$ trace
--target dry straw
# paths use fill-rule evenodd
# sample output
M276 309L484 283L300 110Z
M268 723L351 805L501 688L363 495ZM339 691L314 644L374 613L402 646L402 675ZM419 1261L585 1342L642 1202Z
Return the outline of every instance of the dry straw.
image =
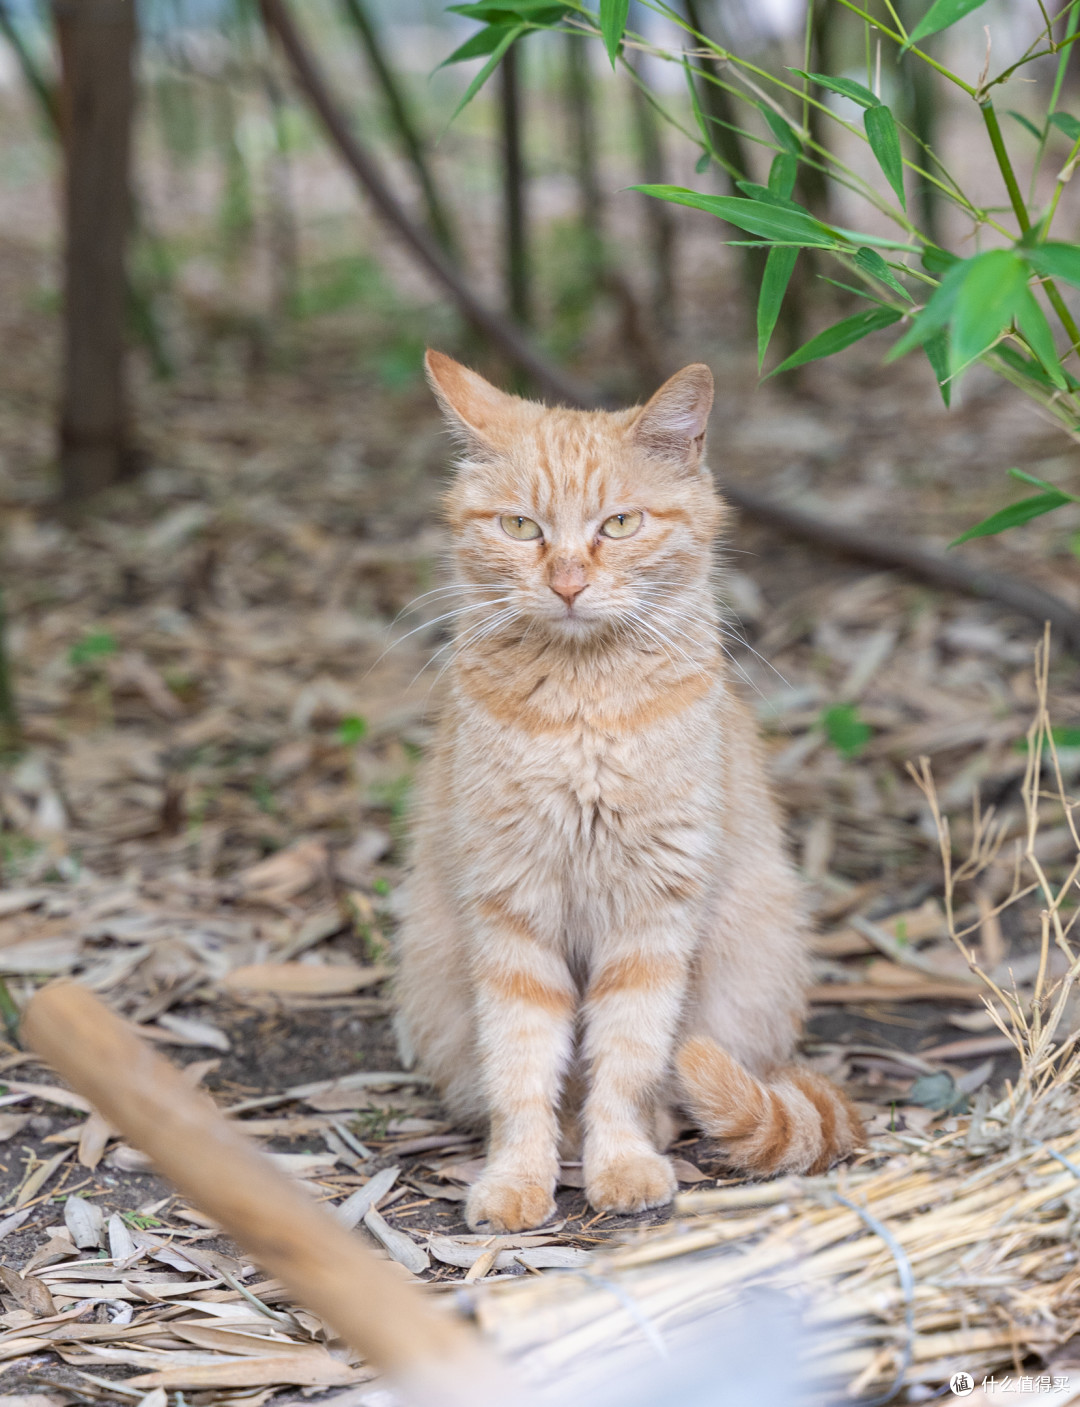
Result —
M1016 1369L1032 1354L1048 1357L1080 1328L1080 1277L1075 1246L1080 1197L1080 1139L1076 1089L1078 1032L1067 1029L1080 959L1073 935L1080 843L1047 708L1049 640L1045 638L1036 655L1037 712L1027 736L1027 764L1022 791L1026 825L1017 841L1005 897L979 923L1035 896L1041 905L1039 958L1032 983L996 981L980 964L969 942L977 925L958 927L959 889L1004 864L1005 821L975 804L969 857L958 864L926 758L910 769L926 800L941 845L949 934L985 988L986 1007L1018 1053L1019 1073L996 1101L982 1093L970 1114L945 1118L927 1135L896 1131L877 1139L856 1165L826 1176L688 1192L677 1200L675 1222L596 1255L587 1275L570 1271L472 1289L476 1316L491 1339L538 1381L552 1381L600 1356L667 1335L705 1315L731 1308L757 1286L779 1287L798 1299L810 1333L804 1346L806 1382L822 1401L886 1401L905 1383L943 1384L961 1368L977 1376ZM1063 817L1076 847L1076 859L1060 879L1051 879L1039 857L1039 830Z

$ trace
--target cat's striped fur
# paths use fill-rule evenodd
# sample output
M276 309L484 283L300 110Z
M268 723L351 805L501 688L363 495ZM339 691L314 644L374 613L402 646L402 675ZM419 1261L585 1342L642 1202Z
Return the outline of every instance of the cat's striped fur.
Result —
M580 1143L588 1199L597 1210L634 1211L670 1200L676 1184L664 1149L680 1107L720 1140L731 1165L751 1173L819 1169L852 1151L860 1137L859 1120L839 1089L791 1061L802 1018L808 970L805 922L750 715L729 683L712 580L714 543L726 511L701 460L713 380L704 365L688 366L643 407L614 413L553 410L503 394L446 356L428 353L429 379L464 447L447 499L455 575L463 603L446 696L415 815L413 862L399 942L397 987L401 1044L433 1076L457 1117L488 1123L489 1161L467 1204L469 1223L507 1231L540 1225L552 1212L560 1143ZM511 537L502 519L527 520L541 529L530 541ZM617 514L640 526L627 537L605 536Z

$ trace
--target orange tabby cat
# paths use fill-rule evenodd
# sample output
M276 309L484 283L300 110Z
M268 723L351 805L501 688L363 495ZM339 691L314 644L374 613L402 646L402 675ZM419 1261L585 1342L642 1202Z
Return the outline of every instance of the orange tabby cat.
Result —
M560 1149L579 1144L588 1199L598 1211L632 1212L668 1202L677 1186L665 1148L680 1106L721 1143L730 1165L752 1174L822 1170L854 1148L862 1132L852 1106L830 1082L790 1061L803 1016L808 970L805 920L749 713L729 684L711 576L714 543L725 511L701 458L714 385L705 365L691 365L669 380L644 407L614 413L554 410L507 395L441 353L427 353L428 378L465 448L447 499L455 577L464 603L446 699L416 812L413 863L398 951L398 1030L403 1050L433 1077L457 1118L488 1123L487 1165L466 1203L470 1226L517 1232L551 1216Z

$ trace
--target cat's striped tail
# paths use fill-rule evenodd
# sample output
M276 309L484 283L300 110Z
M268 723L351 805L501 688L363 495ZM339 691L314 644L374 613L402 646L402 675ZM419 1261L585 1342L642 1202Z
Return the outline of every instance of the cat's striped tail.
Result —
M681 1099L705 1135L721 1140L725 1156L734 1169L761 1177L779 1173L820 1173L853 1151L863 1140L862 1124L852 1104L834 1084L809 1069L794 1065L782 1066L763 1080L757 1079L711 1039L695 1036L681 1047L677 1059Z

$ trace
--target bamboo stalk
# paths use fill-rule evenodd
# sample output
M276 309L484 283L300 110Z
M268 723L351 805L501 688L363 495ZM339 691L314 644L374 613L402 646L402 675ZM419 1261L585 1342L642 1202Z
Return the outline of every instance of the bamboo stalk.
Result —
M193 1089L181 1073L144 1044L133 1031L87 990L68 981L46 987L29 1002L22 1024L23 1039L77 1090L133 1145L148 1154L160 1172L231 1235L265 1268L371 1362L388 1373L410 1401L428 1407L453 1407L521 1400L519 1387L504 1380L504 1374L457 1318L441 1312L369 1251L249 1141L234 1122L226 1121L206 1094Z

